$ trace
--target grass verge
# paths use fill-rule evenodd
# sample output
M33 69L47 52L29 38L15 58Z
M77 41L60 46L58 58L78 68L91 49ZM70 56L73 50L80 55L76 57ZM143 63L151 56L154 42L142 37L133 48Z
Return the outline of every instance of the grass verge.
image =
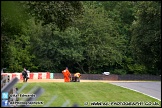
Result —
M68 100L70 102L65 106L69 107L73 106L75 102L79 107L91 107L95 106L100 107L104 106L106 107L110 106L121 107L137 107L135 106L142 107L148 107L152 106L161 107L161 101L155 99L137 92L113 85L109 83L97 82L74 82L68 83L58 82L38 83L40 82L36 83L29 83L29 85L20 93L22 94L23 93L27 94L33 87L40 87L44 89L44 93L35 101L43 101L44 103L44 105L49 102L53 96L57 96L57 98L48 106L51 107L60 107L64 105ZM20 88L22 87L24 83L20 83L16 84L16 87ZM43 105L32 105L35 106L42 107Z

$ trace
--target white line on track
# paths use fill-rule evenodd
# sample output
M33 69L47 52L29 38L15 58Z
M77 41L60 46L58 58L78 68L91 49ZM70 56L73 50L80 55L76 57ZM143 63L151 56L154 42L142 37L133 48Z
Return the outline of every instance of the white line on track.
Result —
M151 97L160 101L162 100L152 96L139 91L140 91L119 85L113 84L113 85L119 86L137 92L144 94L144 95L147 95L147 96ZM111 83L112 84L112 83Z

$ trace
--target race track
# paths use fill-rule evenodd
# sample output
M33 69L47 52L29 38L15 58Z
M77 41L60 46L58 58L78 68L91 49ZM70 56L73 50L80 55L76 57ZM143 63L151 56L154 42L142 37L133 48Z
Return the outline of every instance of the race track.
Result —
M129 89L133 90L134 91L139 92L141 93L149 96L159 100L161 101L161 81L127 81L129 80L123 81L118 81L102 80L82 80L81 78L80 82L102 82L109 83L119 86ZM63 82L64 84L64 79L30 79L29 78L28 83L32 83L34 82L38 83L49 82ZM21 81L20 79L19 83L23 83L22 79Z
M149 81L145 82L111 82L111 84L112 84L123 87L129 89L133 90L134 91L139 92L141 93L149 96L159 100L161 101L161 81Z
M64 82L64 79L29 79L28 82L30 83L35 82L39 82L37 83L42 82ZM80 82L147 82L145 81L115 81L111 80L113 81L109 80L82 80L81 78ZM24 81L21 80L18 82L22 83Z

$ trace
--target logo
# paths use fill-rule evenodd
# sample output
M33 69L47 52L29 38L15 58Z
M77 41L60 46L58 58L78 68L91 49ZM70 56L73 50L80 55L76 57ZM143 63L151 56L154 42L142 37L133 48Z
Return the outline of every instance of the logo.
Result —
M8 92L2 92L2 99L8 99Z
M2 107L8 106L8 100L2 100Z

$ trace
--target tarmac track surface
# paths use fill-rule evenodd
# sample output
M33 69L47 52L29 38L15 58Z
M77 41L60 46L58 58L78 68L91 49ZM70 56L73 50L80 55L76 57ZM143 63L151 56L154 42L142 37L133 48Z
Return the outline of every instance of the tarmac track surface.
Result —
M117 81L103 80L82 80L81 78L80 82L102 82L109 83L119 86L129 89L133 90L137 92L139 92L154 98L160 100L161 102L161 81L130 81L126 80L125 82L125 80L121 81ZM64 79L30 79L29 78L28 83L38 82L36 83L51 82L64 82ZM22 83L23 81L21 80L18 82Z
M159 100L161 101L161 81L149 81L145 82L111 82L111 84L112 84L126 88L131 89L131 90L136 91L149 96Z

